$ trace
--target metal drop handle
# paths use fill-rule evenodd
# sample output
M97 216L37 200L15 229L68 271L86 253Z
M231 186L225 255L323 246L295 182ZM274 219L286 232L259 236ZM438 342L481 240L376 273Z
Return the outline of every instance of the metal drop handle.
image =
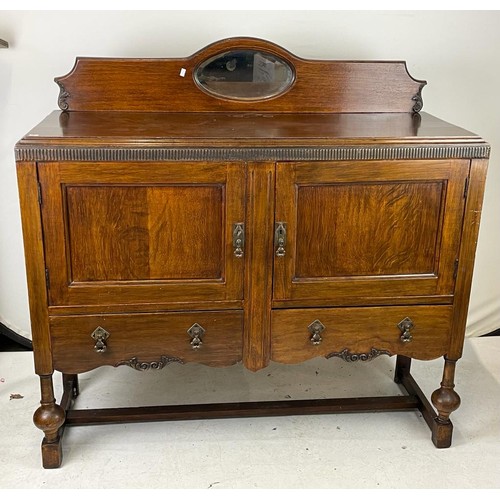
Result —
M326 327L318 320L316 319L315 321L308 326L308 330L311 335L310 340L311 341L313 345L319 345L322 341L321 333L324 331Z
M110 333L100 326L99 326L92 332L91 336L95 341L94 350L98 353L103 353L107 350L107 346L106 341L109 337Z
M285 250L286 242L286 222L277 222L275 225L275 244L277 248L275 253L277 257L284 257L286 252Z
M404 343L408 343L412 341L413 340L413 336L411 335L411 331L414 327L414 324L412 320L408 317L406 317L397 325L400 330L403 333L400 337L400 341Z
M234 251L233 253L235 257L239 258L243 257L244 253L244 244L245 240L244 225L243 223L234 223L233 226L233 245Z
M187 331L187 332L192 339L190 343L193 349L200 349L203 343L202 338L204 335L206 330L200 325L198 323L194 323Z

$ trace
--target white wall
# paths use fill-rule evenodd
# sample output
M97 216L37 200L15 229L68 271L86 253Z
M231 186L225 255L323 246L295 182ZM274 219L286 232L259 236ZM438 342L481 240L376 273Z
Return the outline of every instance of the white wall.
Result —
M15 142L52 110L57 108L58 89L52 78L68 73L76 56L157 57L187 56L213 41L230 36L256 36L278 43L297 55L308 58L406 60L412 77L429 81L423 92L424 110L477 133L490 142L492 151L469 317L468 335L484 334L500 327L500 240L498 219L500 212L500 97L500 12L448 11L375 11L207 11L116 11L52 11L0 11L0 38L10 42L10 48L0 52L0 321L29 338L30 332L23 250L13 152Z

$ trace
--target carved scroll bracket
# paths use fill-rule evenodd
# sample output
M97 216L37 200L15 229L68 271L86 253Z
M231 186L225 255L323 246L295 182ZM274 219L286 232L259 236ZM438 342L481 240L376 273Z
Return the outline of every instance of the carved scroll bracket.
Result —
M139 371L155 370L159 370L163 369L166 365L173 362L177 362L181 364L185 364L183 360L177 357L169 356L161 356L158 361L153 361L149 362L139 361L137 357L134 357L129 360L125 360L117 363L115 366L116 367L124 365L135 369Z
M347 362L364 361L362 362L370 361L375 358L381 355L386 355L391 356L391 352L384 350L379 350L373 347L368 353L353 353L349 351L350 350L346 348L339 352L333 352L325 356L328 359L334 357L338 357L342 359Z
M72 96L66 90L64 86L61 82L57 81L56 82L60 88L60 91L58 99L58 105L61 110L66 111L69 109L69 104L66 100Z
M412 97L412 100L416 102L413 106L412 110L414 113L418 113L423 109L423 105L422 90L425 85L425 83L423 83L420 87L416 94Z

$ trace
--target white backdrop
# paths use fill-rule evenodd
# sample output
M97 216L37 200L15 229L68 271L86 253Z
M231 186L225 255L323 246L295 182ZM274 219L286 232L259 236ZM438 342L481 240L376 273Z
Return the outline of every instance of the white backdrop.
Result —
M381 60L406 60L412 77L429 81L423 92L425 111L477 133L491 143L492 151L473 285L467 335L476 336L500 328L500 195L500 11L494 11L238 11L0 11L0 38L9 42L10 49L0 49L0 321L24 337L31 337L29 318L23 248L13 150L16 141L57 106L58 88L52 79L70 72L76 56L139 57L185 57L210 43L229 36L253 36L268 39L305 58Z

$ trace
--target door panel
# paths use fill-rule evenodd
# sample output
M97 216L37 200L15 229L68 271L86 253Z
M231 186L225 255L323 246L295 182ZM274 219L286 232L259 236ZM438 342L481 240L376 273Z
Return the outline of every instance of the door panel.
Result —
M453 293L455 261L458 255L463 209L465 180L468 174L468 161L453 161L370 162L282 163L277 167L276 221L286 223L286 247L284 256L275 256L275 281L274 296L275 300L296 301L314 299L331 301L331 304L355 303L362 297L401 297L431 295L449 295Z
M221 279L223 272L223 227L224 213L222 185L214 186L163 186L159 187L117 186L66 186L67 224L69 231L72 282L96 281L161 279L167 277L171 279Z
M229 300L242 299L243 259L234 255L232 245L232 224L243 222L244 210L244 166L236 164L91 164L45 164L40 165L40 183L47 202L42 204L42 212L47 265L50 275L50 305L104 304Z

